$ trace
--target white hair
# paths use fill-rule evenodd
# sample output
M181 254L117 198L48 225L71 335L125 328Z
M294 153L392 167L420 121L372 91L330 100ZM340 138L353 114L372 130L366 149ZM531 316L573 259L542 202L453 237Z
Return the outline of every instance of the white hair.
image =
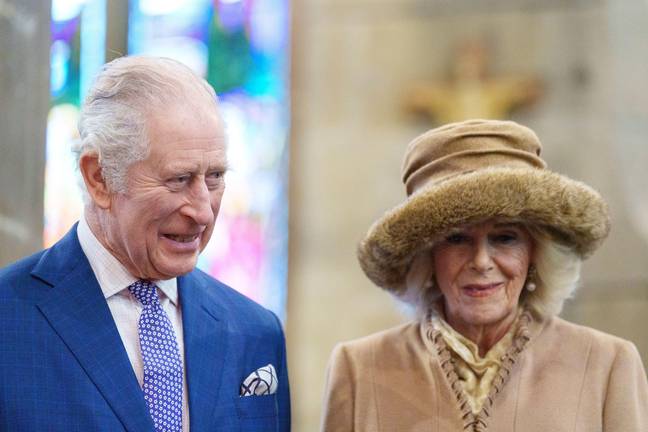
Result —
M520 304L524 305L538 316L544 318L557 315L561 312L565 300L573 296L578 286L582 260L572 249L555 241L542 229L532 226L525 226L534 241L534 251L532 263L536 270L534 277L536 286L535 290L531 292L524 288L520 297ZM432 246L415 255L406 277L406 289L396 295L398 299L404 302L414 309L413 313L420 318L424 317L442 296L435 280L432 252Z
M126 174L131 164L146 158L148 154L149 144L147 129L148 116L155 110L179 101L195 104L212 104L217 109L217 97L212 87L188 67L173 59L143 56L130 56L118 58L106 64L96 78L83 103L78 126L80 138L73 148L78 163L82 155L92 153L98 156L102 174L111 192L122 193L126 191ZM88 191L82 186L86 201Z
M559 314L562 310L565 301L574 295L579 284L582 259L572 249L565 245L556 242L543 230L533 227L528 227L529 232L534 240L535 246L533 264L536 270L535 281L537 288L531 292L523 289L520 302L538 315L545 318Z

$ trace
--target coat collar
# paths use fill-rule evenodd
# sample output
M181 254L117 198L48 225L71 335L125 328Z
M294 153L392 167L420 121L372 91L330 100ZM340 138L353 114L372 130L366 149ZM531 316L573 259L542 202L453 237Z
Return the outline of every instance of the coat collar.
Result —
M108 306L88 261L83 253L78 240L75 224L65 237L44 253L32 272L32 276L50 285L53 289L36 305L54 330L65 343L122 423L127 431L135 432L153 430L153 424L140 388Z

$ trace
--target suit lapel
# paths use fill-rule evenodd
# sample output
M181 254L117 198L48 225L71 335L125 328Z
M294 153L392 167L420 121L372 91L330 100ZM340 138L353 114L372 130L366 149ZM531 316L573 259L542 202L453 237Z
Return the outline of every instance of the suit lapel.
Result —
M136 432L153 430L153 424L140 388L106 301L92 270L78 242L75 226L64 238L45 254L32 273L36 277L52 285L51 293L37 305L55 331L74 355L82 367L128 431Z
M208 287L199 280L195 274L191 273L178 279L178 285L183 317L183 329L184 337L186 370L189 394L190 422L192 430L209 430L213 412L218 402L218 396L224 368L227 346L227 338L226 323L223 318L226 311L214 301L207 291Z

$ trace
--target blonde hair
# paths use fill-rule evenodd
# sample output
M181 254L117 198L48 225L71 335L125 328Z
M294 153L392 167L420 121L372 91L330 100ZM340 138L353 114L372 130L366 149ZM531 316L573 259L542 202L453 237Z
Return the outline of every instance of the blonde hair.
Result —
M534 242L534 251L532 263L536 270L534 280L537 288L533 291L523 290L520 299L520 304L525 306L539 317L544 318L560 314L565 301L573 296L578 286L582 260L572 249L555 241L541 228L522 224L530 234ZM424 317L442 296L440 291L435 282L432 253L432 245L416 254L407 273L405 290L396 294L397 298L414 308L414 313L420 318Z

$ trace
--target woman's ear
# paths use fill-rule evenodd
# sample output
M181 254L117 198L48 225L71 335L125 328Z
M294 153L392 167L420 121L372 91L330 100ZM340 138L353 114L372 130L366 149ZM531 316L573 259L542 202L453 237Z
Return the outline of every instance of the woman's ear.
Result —
M99 162L99 156L95 153L86 153L81 156L79 160L79 168L81 173L89 195L94 204L103 209L109 209L111 204L111 194L107 184L103 176L100 163Z

